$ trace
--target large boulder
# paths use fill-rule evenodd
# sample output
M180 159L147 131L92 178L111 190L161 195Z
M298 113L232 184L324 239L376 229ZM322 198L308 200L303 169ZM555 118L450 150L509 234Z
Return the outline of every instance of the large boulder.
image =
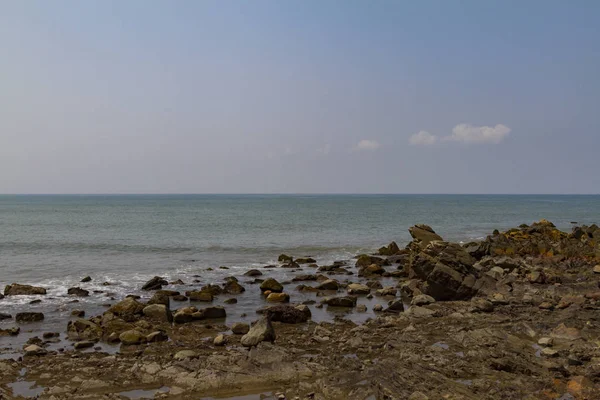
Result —
M432 241L426 248L414 256L409 266L411 277L416 277L424 282L422 291L437 300L458 300L472 298L477 292L475 285L477 272L473 267L475 260L464 248L457 244L439 241Z
M142 313L145 306L133 298L128 297L109 308L107 311L121 318L126 321L132 321L136 319L143 314Z
M294 324L306 322L309 318L306 312L299 308L291 305L277 305L268 307L262 311L268 316L269 316L271 321L276 322L280 322L290 324Z
M276 293L279 293L283 291L283 286L276 280L272 278L267 279L261 283L260 288L262 292L269 291Z
M17 313L15 317L16 322L20 323L24 323L37 322L44 320L44 314L39 312L20 312L22 313Z
M148 290L146 291L155 290L161 290L163 285L168 285L168 281L161 277L155 276L147 282L142 286L142 290Z
M146 335L142 334L140 331L136 330L129 330L120 334L119 337L120 342L124 345L133 345L140 344L146 341Z
M102 336L102 328L95 323L84 319L77 319L69 322L67 326L67 335L70 340L99 340Z
M143 314L148 318L155 321L160 322L165 322L169 323L173 321L173 316L169 308L162 304L154 304L146 306L143 310Z
M19 295L46 295L46 289L41 287L37 287L29 285L22 285L17 283L13 283L9 285L6 285L4 292L4 296Z
M400 252L400 249L396 242L392 242L387 246L382 247L378 250L378 254L384 256L392 256Z
M68 288L68 295L71 296L81 297L85 297L89 296L89 291L78 287Z
M241 337L241 344L246 347L252 347L257 346L260 342L267 341L271 343L275 341L276 337L275 331L273 327L269 316L264 316L255 323L250 329L248 333Z
M433 241L443 241L442 237L435 233L435 232L430 226L423 224L418 224L410 228L409 227L409 232L413 239L413 242L417 244L419 247L424 248Z

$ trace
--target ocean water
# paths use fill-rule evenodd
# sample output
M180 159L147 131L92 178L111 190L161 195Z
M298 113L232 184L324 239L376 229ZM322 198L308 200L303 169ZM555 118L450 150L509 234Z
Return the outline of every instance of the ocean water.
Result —
M351 258L358 253L371 251L394 240L402 246L410 240L407 228L417 223L427 223L447 240L466 241L481 239L497 228L504 229L546 218L565 230L570 230L573 222L584 224L600 223L600 196L494 195L113 195L1 195L0 200L0 284L23 283L45 286L49 291L40 304L30 305L28 297L8 297L0 301L5 312L36 309L48 313L46 323L63 324L73 308L83 308L90 314L103 311L102 304L113 302L128 294L137 293L144 282L156 274L171 280L182 279L186 285L174 289L183 291L209 283L219 283L228 275L235 275L243 282L243 271L275 263L279 254L315 257L320 265ZM246 285L248 290L230 315L252 314L262 301L257 288ZM101 291L73 305L66 295L67 288L74 286ZM280 269L268 269L268 275L281 279L291 278L290 272ZM80 285L79 280L89 274L93 282ZM103 286L102 282L110 282L112 286Z

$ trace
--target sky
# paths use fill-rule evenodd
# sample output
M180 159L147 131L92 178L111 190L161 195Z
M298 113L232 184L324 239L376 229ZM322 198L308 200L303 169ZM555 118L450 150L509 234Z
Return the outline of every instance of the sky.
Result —
M0 0L0 193L600 193L600 2L594 0L410 1L297 0L179 1L15 1Z

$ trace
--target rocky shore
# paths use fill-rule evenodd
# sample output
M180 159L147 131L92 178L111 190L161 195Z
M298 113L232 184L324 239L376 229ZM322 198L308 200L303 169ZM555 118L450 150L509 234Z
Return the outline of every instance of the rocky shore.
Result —
M394 241L377 252L323 266L305 255L280 255L280 264L248 271L242 276L225 275L224 281L197 287L191 283L185 292L171 290L175 283L156 276L141 289L152 294L147 302L135 296L115 300L103 314L86 316L86 309L74 310L63 332L46 332L28 339L17 359L0 359L0 398L79 399L119 399L148 398L165 399L254 398L242 396L265 393L264 398L289 399L412 399L600 399L600 227L576 225L570 233L560 231L549 221L544 220L502 232L495 231L482 242L462 244L446 242L428 225L415 225L409 230L413 240L401 249ZM251 292L265 301L251 325L227 317L243 292ZM14 321L13 326L0 330L0 335L18 338L30 323L44 323L44 313L24 312L13 315L5 308L0 318ZM46 289L15 283L6 287L3 296L46 296ZM287 268L295 278L281 283L268 275L276 268ZM314 322L310 316L324 309L336 312L330 321ZM88 290L74 286L67 293L73 298L89 296ZM349 315L370 312L374 316L357 325ZM107 352L104 344L118 345L116 352ZM213 304L216 298L226 299L221 306ZM311 299L297 302L300 293Z

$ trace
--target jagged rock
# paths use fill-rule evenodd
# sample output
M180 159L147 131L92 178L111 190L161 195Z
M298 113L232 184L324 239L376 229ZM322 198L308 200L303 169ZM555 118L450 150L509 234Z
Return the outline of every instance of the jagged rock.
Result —
M46 295L46 289L41 287L37 287L29 285L23 285L16 283L10 285L6 285L4 292L4 296L25 295Z
M207 302L212 302L213 300L213 294L207 291L189 291L191 292L186 292L186 294L189 298L190 301Z
M173 319L173 315L168 307L162 304L154 304L146 306L143 310L143 313L146 317L155 321L162 322L166 322L170 323Z
M355 307L357 303L357 298L352 296L344 296L342 297L335 297L325 298L322 303L329 305L327 306L338 307Z
M336 280L328 279L317 285L317 289L320 290L338 290L339 286L339 284Z
M359 268L363 267L367 267L373 264L377 265L378 266L384 266L389 265L389 262L385 259L379 257L366 255L367 254L363 254L359 256L358 257L355 266Z
M245 288L241 285L239 284L235 278L231 279L230 279L225 283L224 288L224 293L233 294L239 294L245 292Z
M265 341L274 342L276 338L276 335L269 316L264 316L255 323L250 329L248 333L241 337L241 344L246 347L252 347L257 346L260 342Z
M89 276L87 276L83 278L80 282L82 283L86 283L91 281L93 279Z
M160 304L165 305L168 309L170 306L170 299L169 294L161 290L157 290L153 295L147 304L149 305L156 304Z
M290 296L286 293L271 293L267 296L266 300L269 302L287 303L290 299Z
M81 297L85 297L89 296L89 291L82 289L78 287L68 288L68 295L73 296Z
M44 320L44 314L39 312L20 312L22 313L17 313L15 317L16 322L20 323L24 323L37 322Z
M233 333L239 335L243 335L249 332L250 327L248 324L239 322L232 325L231 329Z
M107 311L127 321L132 321L136 319L141 315L145 305L132 298L128 297L109 308Z
M414 242L423 249L429 245L433 241L443 241L442 237L435 233L435 232L430 226L422 224L418 224L410 228L409 227L409 232L412 237Z
M371 289L369 286L362 284L356 283L352 283L347 286L347 290L349 294L358 295L370 294Z
M76 319L68 322L67 329L67 337L71 340L99 340L102 336L102 328L97 324L87 320L83 319Z
M161 277L155 276L147 282L142 286L142 290L150 291L151 290L157 290L162 289L163 284L164 285L168 285L168 281Z
M267 279L261 283L260 288L262 292L269 291L276 293L279 293L283 291L283 287L279 282L272 278Z
M392 256L400 252L400 249L396 243L397 242L392 242L387 246L381 247L378 251L379 256L380 255L387 256Z
M293 261L293 257L287 256L286 254L282 254L278 256L278 261L284 263L288 263Z
M135 330L129 330L120 334L119 337L120 342L125 345L134 345L139 344L145 342L146 338L147 337L140 332L141 331Z

